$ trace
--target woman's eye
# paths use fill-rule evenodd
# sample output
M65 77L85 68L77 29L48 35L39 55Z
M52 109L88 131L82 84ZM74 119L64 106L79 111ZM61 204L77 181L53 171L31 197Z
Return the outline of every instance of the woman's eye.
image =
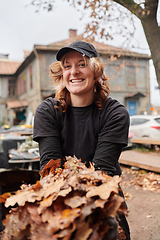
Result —
M85 67L85 63L82 63L78 66Z
M64 69L66 69L70 68L70 65L66 65L65 64Z

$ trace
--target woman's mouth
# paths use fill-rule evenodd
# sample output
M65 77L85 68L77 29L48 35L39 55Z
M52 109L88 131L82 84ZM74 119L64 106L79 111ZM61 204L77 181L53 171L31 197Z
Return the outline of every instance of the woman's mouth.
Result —
M83 79L71 79L70 82L72 83L76 83L83 82L85 80Z

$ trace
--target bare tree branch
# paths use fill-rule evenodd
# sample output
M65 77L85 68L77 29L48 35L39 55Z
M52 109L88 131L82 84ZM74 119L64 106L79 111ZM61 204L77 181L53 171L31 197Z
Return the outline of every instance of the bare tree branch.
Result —
M87 13L88 21L84 35L90 39L95 39L99 37L106 40L111 39L117 35L124 39L123 47L128 46L133 47L132 41L134 37L135 32L134 17L138 17L142 24L144 31L151 53L152 58L155 68L157 78L157 82L160 84L160 31L158 25L157 19L157 15L159 0L123 0L66 0L70 5L75 7L79 12L80 10L82 14L82 18L86 17L85 12ZM42 9L49 11L53 10L54 2L57 0L32 0L30 5L34 5L37 9L38 12ZM127 20L127 26L126 23L126 18Z

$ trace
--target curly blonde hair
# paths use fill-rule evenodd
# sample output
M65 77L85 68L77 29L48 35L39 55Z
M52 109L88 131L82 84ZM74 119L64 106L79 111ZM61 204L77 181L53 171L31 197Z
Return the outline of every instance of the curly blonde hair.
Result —
M110 90L108 81L109 79L104 72L104 67L102 62L100 58L96 57L90 58L83 56L84 58L85 64L89 65L91 69L94 73L95 82L94 93L94 101L98 108L102 109L104 104L106 100L109 96ZM65 59L66 56L64 56L61 61L59 61L55 62L50 65L50 78L54 80L55 84L54 85L55 91L56 89L55 97L59 102L58 109L59 107L62 112L66 112L67 108L71 103L70 93L67 89L63 84L63 66Z

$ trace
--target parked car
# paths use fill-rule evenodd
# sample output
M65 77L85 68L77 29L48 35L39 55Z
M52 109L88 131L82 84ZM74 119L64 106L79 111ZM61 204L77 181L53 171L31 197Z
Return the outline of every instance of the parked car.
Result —
M132 115L134 116L130 116L130 126L129 130L134 133L135 137L140 138L146 137L147 138L153 138L160 139L160 115Z

